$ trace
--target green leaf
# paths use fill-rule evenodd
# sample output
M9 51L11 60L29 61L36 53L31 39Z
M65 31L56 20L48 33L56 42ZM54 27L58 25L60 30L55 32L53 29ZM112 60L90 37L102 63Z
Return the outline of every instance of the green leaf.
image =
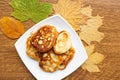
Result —
M20 20L21 21L25 21L29 19L32 19L32 21L37 23L38 22L48 17L48 14L49 16L52 12L52 4L51 4L47 2L41 2L40 4L39 0L11 0L10 5L13 7L14 11L11 15L15 17L15 18Z

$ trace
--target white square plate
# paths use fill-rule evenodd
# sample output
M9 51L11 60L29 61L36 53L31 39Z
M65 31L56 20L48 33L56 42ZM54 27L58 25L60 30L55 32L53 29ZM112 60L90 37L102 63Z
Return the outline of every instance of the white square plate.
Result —
M25 65L28 69L34 76L36 79L41 80L59 80L64 78L70 74L83 64L87 58L87 55L83 45L81 41L75 31L72 29L70 24L65 20L64 19L64 18L59 15L55 15L53 16L48 18L44 20L43 20L37 24L32 27L27 31L19 38L15 44L15 47L20 57ZM55 26L58 31L60 32L61 30L65 30L69 32L70 34L71 39L73 47L75 48L75 54L73 58L69 63L66 68L67 69L62 70L58 70L52 73L45 72L39 67L39 63L36 61L27 56L26 51L26 41L28 37L31 33L32 32L40 28L42 26L47 24L49 24Z

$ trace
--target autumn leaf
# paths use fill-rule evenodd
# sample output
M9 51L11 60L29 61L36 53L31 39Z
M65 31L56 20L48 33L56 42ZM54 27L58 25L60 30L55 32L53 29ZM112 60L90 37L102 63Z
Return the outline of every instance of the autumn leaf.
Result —
M16 17L15 18L20 20L21 21L25 21L30 19L34 22L37 23L42 20L48 17L52 12L52 4L51 4L47 2L39 2L39 0L11 0L10 4L13 8L14 10L12 14L12 16Z
M82 67L82 69L87 70L89 72L100 72L100 70L98 66L94 64L83 64Z
M95 45L93 44L94 45L85 46L85 47L88 57L94 52Z
M90 72L100 72L100 70L97 64L101 63L104 59L105 58L103 54L96 52L94 53L93 53L89 56L88 57L88 58L82 66L82 69L86 70Z
M86 51L88 56L88 58L85 62L81 67L83 68L81 69L87 70L89 72L100 72L100 70L97 64L101 63L104 59L105 58L103 54L99 53L94 51L95 47L95 44L91 44L92 41L96 41L99 42L104 38L104 34L103 33L98 31L99 27L101 27L103 23L102 21L102 17L98 16L100 15L94 16L92 16L92 10L91 6L89 6L81 8L81 13L85 15L89 18L84 25L80 25L81 31L78 33L80 38L89 45L85 46Z
M102 25L102 21L101 17L97 16L96 16L94 17L93 17L87 20L86 25L82 25L80 26L81 30L81 32L79 34L80 38L85 41L89 46L93 40L94 41L100 42L104 37L104 34L103 33L98 31L99 27Z
M104 59L105 58L103 54L96 52L92 54L91 54L88 59L87 59L85 63L90 64L97 64L101 63Z
M0 28L5 35L10 38L13 39L19 38L24 32L24 28L23 24L19 21L14 19L15 18L9 17L2 17L4 18L0 19Z
M89 18L92 17L92 10L91 6L85 6L87 7L82 7L80 11L81 13L89 17Z
M72 0L74 1L70 0L59 0L57 4L53 4L53 9L54 7L55 14L59 14L65 18L72 26L75 30L79 30L80 28L79 29L80 24L82 24L86 22L87 18L87 16L86 16L80 12L81 8L81 4L82 5L81 3L84 1L82 0Z

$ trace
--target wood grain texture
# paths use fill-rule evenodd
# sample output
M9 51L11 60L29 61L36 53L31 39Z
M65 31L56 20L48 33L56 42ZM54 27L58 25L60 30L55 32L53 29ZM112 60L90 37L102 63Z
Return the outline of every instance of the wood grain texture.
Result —
M106 57L104 61L100 64L99 65L101 72L99 73L90 73L86 71L84 71L80 68L79 68L74 72L62 80L120 80L120 0L86 0L84 3L84 5L91 5L93 9L93 15L97 15L98 14L104 17L104 26L102 26L99 30L105 34L105 38L99 43L96 46L96 51L97 51L104 54ZM17 40L12 40L3 35L3 34L0 30L0 80L35 80L35 79L32 75L27 69L19 57L15 49L14 44L16 41ZM11 12L13 11L9 4L10 0L0 0L0 18L2 18L4 16L10 16ZM33 26L35 24L30 20L23 23L25 27L26 30ZM47 0L45 1L49 1L53 2L58 0Z

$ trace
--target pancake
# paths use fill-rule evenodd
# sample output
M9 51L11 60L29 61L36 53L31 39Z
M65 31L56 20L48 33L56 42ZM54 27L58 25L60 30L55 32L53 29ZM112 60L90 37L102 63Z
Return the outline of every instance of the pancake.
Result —
M55 43L56 39L58 35L58 32L54 26L46 25L42 27L35 33L34 34L31 41L32 45L40 52L46 52L50 50L52 48Z
M58 70L59 67L62 62L62 59L60 55L55 54L53 50L48 51L50 52L43 53L43 54L40 58L39 66L45 71L48 72L53 72L57 70Z
M69 33L65 31L61 31L58 36L56 42L55 47L54 45L54 49L55 53L60 54L62 54L68 51L71 47L72 46L70 38Z
M69 48L71 49L66 52L67 53L61 54L56 54L53 50L52 48L49 52L43 53L43 55L41 55L39 63L39 65L44 71L49 72L53 72L57 70L61 70L65 69L68 64L70 61L70 59L71 61L73 57L75 52L73 48Z
M27 39L26 44L26 51L27 55L33 59L38 60L39 60L39 58L40 52L33 47L30 41L31 41L31 36Z
M59 70L61 70L65 69L68 64L72 59L74 56L75 51L73 47L71 47L67 52L61 55L62 59L62 62L59 67Z
M39 60L39 65L42 70L46 72L55 72L57 70L62 70L66 68L66 67L72 59L74 55L75 52L70 39L69 33L65 31L61 31L59 34L54 26L46 25L44 26L39 29L29 37L28 38L26 42L26 51L27 55L33 59L37 60L38 62Z

